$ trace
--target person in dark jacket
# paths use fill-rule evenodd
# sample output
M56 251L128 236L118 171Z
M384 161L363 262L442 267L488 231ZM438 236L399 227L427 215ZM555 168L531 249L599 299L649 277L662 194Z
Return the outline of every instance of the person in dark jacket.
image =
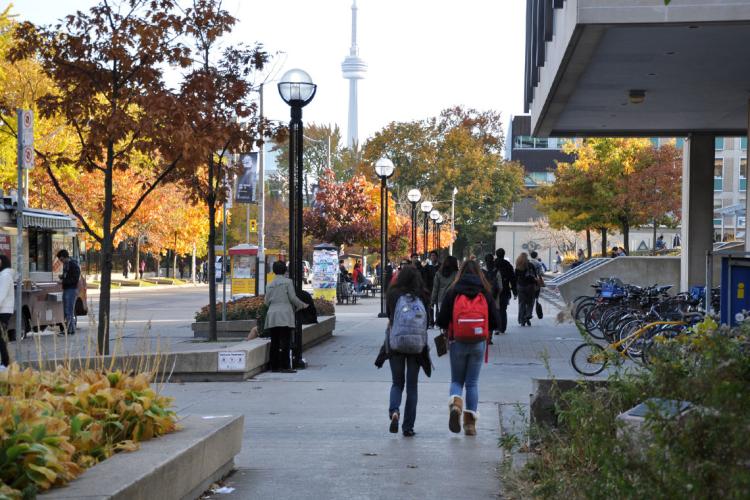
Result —
M507 317L507 310L511 297L517 297L517 285L516 276L512 264L505 259L505 250L499 247L496 251L496 258L494 262L497 275L499 273L502 285L502 289L496 297L496 304L498 308L499 320L498 333L503 334L506 332L508 322Z
M470 436L476 434L477 411L479 398L478 383L482 362L487 346L485 340L474 343L452 341L449 330L451 376L449 414L449 429L456 433L461 430L460 418L463 411L463 422L465 434ZM483 294L487 303L488 335L498 327L498 317L491 293L491 288L476 261L470 260L463 263L454 284L448 291L440 308L437 323L441 329L448 330L453 320L454 306L456 299L459 295L464 295L472 299L479 294ZM464 412L463 395L466 390L466 407Z
M404 386L406 386L406 401L402 426L402 432L405 437L415 436L414 427L418 397L418 376L420 365L426 370L425 364L429 364L429 355L425 361L425 351L421 354L406 354L386 349L391 369L392 379L389 406L390 432L397 433L400 415L400 407ZM396 308L399 298L404 295L409 294L422 301L426 312L429 306L429 298L426 294L420 272L412 265L403 265L396 278L396 282L389 288L386 297L386 310L390 327L393 321ZM425 345L425 350L429 349Z
M55 255L63 264L63 269L62 273L59 277L62 283L63 293L63 302L64 316L66 328L64 333L71 335L75 334L77 319L75 312L75 306L78 296L78 289L81 272L78 262L74 259L72 259L66 249L62 249Z
M530 320L533 314L533 307L537 291L537 271L535 266L530 262L527 254L523 251L517 259L515 272L516 276L519 306L518 315L518 321L521 326L531 326Z
M426 290L428 294L431 294L433 289L435 276L440 266L438 253L434 250L430 252L428 260L422 268L422 275ZM435 312L434 307L431 306L428 311L429 315L429 326L430 328L434 327L435 321Z

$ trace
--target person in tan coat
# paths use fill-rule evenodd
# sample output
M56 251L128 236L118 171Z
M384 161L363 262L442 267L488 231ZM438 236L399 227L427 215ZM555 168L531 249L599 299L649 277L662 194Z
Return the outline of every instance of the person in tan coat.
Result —
M272 270L277 277L267 286L264 302L268 307L264 323L264 330L271 335L270 369L275 372L293 372L291 360L291 338L295 325L296 311L306 308L309 304L306 304L296 296L293 282L284 275L287 269L286 262L276 261L273 265Z

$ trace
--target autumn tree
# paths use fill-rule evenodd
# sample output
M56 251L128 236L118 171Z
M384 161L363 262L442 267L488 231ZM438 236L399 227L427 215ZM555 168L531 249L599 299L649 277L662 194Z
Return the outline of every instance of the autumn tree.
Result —
M251 77L267 63L268 55L261 46L227 45L226 40L237 20L223 9L219 0L193 0L192 7L185 10L185 25L192 56L178 95L191 131L187 146L197 166L195 173L181 180L190 188L193 198L207 205L209 227L208 242L209 318L209 340L216 341L216 293L215 270L216 216L218 209L228 196L231 177L238 173L239 165L232 164L230 160L232 153L250 150L259 144L262 133L271 136L274 131L269 124L258 121L256 104L250 102L250 94L253 90Z
M37 57L45 74L56 87L35 101L42 120L57 116L75 132L76 146L52 153L37 151L40 161L69 210L78 218L84 228L101 246L101 289L97 338L99 353L108 353L111 273L114 240L118 233L157 186L174 175L187 145L192 141L180 118L181 101L165 85L161 69L166 65L185 65L185 51L176 41L182 31L181 19L174 1L123 0L116 3L104 0L86 12L78 11L53 26L38 27L29 22L20 23L15 32L17 42L8 54L13 62ZM58 170L69 166L81 172L101 172L101 183L97 187L103 198L101 231L96 230L92 222L80 210L58 178ZM153 160L141 192L134 204L124 209L122 217L113 218L113 208L117 203L117 194L113 188L118 173L135 167L146 168L136 163L135 154L145 155Z
M495 240L493 224L504 208L509 209L520 194L523 183L522 169L517 164L505 161L501 155L504 138L500 116L497 112L456 107L445 110L437 117L406 123L391 123L365 144L363 156L366 164L372 164L381 156L388 156L397 165L392 181L394 196L402 200L409 190L416 187L445 215L449 215L451 198L454 187L459 189L456 199L455 227L458 233L457 250Z
M304 210L303 217L303 227L305 232L317 240L339 246L344 245L364 244L375 240L379 233L379 225L373 224L372 215L379 212L379 205L374 202L370 194L371 184L363 177L357 176L347 181L339 182L335 179L332 171L326 170L319 180L319 186L313 206Z

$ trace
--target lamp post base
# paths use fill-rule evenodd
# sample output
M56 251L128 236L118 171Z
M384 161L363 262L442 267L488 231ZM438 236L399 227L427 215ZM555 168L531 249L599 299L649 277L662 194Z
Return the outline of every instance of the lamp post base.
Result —
M303 358L293 359L293 368L296 369L306 369L307 367L307 363L305 359Z
M378 314L378 318L386 318L389 316L386 313L382 312Z

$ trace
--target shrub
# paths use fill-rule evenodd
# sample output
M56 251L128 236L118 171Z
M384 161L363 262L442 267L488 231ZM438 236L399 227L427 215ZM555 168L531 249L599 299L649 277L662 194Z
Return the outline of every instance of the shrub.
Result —
M330 316L335 314L335 307L333 302L322 298L314 298L314 303L318 316Z
M67 483L93 465L119 451L131 451L137 449L138 443L176 430L176 416L170 409L171 399L157 394L150 386L149 376L145 374L126 375L119 371L102 371L90 370L72 371L59 367L54 371L22 370L15 363L0 375L0 499L33 498L38 492Z
M607 386L593 390L582 388L564 393L559 409L560 428L543 430L541 443L522 474L533 485L535 497L551 498L749 498L750 491L750 392L747 388L750 383L750 324L731 329L717 326L708 319L695 333L664 342L654 352L651 370L626 370L613 373ZM640 438L640 452L631 446L628 439L618 439L616 415L650 398L690 401L696 408L678 418L661 416L654 411L646 415L647 439Z
M244 297L231 301L227 301L227 320L244 320L259 319L259 316L264 317L266 308L263 295L255 297ZM195 321L208 321L209 313L209 306L207 305L195 314ZM222 302L216 304L217 317L221 318Z

